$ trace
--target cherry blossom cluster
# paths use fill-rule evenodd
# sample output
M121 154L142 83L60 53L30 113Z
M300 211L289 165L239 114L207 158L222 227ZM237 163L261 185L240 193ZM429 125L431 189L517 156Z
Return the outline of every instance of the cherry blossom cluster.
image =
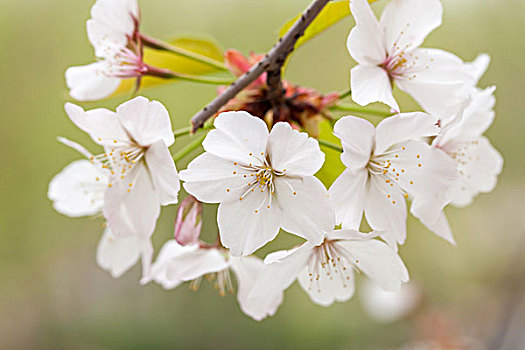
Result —
M350 73L351 99L361 107L377 101L389 106L392 113L375 126L364 118L348 115L336 119L332 132L340 141L340 160L346 168L328 188L315 175L326 164L318 127L329 109L343 98L338 93L324 94L283 81L286 112L275 116L266 72L220 110L211 124L201 131L203 153L194 158L184 170L178 171L169 149L176 141L167 109L159 102L138 96L112 110L102 109L87 110L68 102L64 108L71 121L90 136L101 151L93 152L71 140L59 138L62 143L78 151L84 157L66 166L50 183L48 195L57 211L70 217L103 216L105 229L96 252L98 265L117 278L141 260L142 272L141 284L156 283L169 290L187 282L196 291L202 279L213 281L221 296L236 289L241 310L258 321L274 314L283 300L283 293L296 279L314 303L326 306L351 299L355 289L355 273L363 273L382 289L393 292L409 281L409 274L397 251L407 238L407 201L412 215L436 235L456 244L443 210L449 204L460 207L470 204L477 194L493 190L504 161L484 135L494 119L494 87L478 88L478 81L488 67L489 58L485 53L469 64L445 50L420 48L426 36L441 24L443 12L440 0L389 0L379 21L366 0L349 0L349 6L356 23L348 36L347 49L357 64ZM66 80L72 98L80 101L101 99L114 93L123 79L136 78L138 89L142 76L167 76L172 73L144 62L143 45L152 41L140 32L140 15L137 0L97 0L87 23L88 37L95 50L96 63L67 69ZM182 195L180 182L188 195L181 201L175 222L174 237L163 244L156 257L151 241L162 206L177 204ZM203 203L218 205L217 218L218 237L215 243L201 241ZM268 254L263 260L254 254L283 231L301 238L304 244ZM226 65L235 76L241 76L265 57L253 55L249 60L233 49L226 52ZM394 85L414 98L423 111L403 112L393 94ZM362 233L363 216L371 230Z

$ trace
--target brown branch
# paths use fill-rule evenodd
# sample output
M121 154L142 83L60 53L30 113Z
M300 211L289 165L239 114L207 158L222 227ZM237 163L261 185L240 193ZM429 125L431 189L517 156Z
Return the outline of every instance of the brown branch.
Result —
M280 74L282 66L289 55L293 50L297 41L308 27L330 0L314 0L289 30L272 48L267 54L264 59L254 66L226 89L223 93L218 96L203 109L191 118L192 132L195 132L199 128L223 106L241 91L260 76L263 72L269 72L269 82L273 88L283 87L280 81Z

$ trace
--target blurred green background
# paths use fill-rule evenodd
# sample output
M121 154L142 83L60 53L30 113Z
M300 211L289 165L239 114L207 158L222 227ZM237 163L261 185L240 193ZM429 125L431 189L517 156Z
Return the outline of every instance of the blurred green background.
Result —
M100 219L63 217L54 211L46 196L48 180L79 155L56 141L58 134L90 145L88 137L74 127L63 111L63 103L69 100L64 81L65 67L91 62L93 54L84 29L93 0L0 0L0 101L2 126L0 130L0 233L0 348L5 349L175 349L291 349L296 348L341 349L398 349L413 341L433 339L445 344L456 344L471 338L475 348L525 349L525 306L523 302L525 227L523 132L525 101L523 90L525 43L525 0L469 1L445 0L445 24L429 36L424 46L447 49L470 61L480 52L490 53L493 62L480 85L497 85L497 119L487 135L507 161L495 192L479 196L468 209L446 209L459 246L454 248L425 230L418 222L410 218L408 243L400 249L414 281L423 289L423 302L413 314L401 321L387 324L374 321L364 311L358 295L348 302L325 308L313 304L296 284L286 292L285 302L275 316L259 324L241 313L233 296L221 298L205 281L196 294L185 285L168 292L155 285L139 286L139 265L117 281L96 266L95 249L102 232ZM309 4L309 0L142 0L143 32L165 39L183 33L210 33L225 49L234 47L244 52L266 52L275 41L279 27ZM344 45L353 20L347 19L294 53L287 72L287 80L327 92L347 89L352 62ZM144 96L162 101L168 108L175 128L186 126L190 116L216 95L214 87L183 83L142 91ZM165 208L153 240L157 247L171 237L176 207ZM280 238L261 253L293 245L296 240L281 233ZM125 97L82 106L115 108ZM207 207L209 227L213 221L213 207ZM373 8L380 10L386 0L380 0ZM175 146L175 150L185 143L183 138ZM405 98L404 105L416 106Z

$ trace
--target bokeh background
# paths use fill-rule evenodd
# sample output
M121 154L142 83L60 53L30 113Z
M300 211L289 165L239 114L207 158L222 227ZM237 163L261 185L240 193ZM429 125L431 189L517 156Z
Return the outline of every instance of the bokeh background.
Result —
M419 342L439 342L439 348L478 349L525 349L525 304L523 300L525 277L524 150L525 102L523 84L525 73L524 54L525 0L470 1L444 0L445 24L429 36L424 46L445 48L470 61L481 51L492 55L492 64L480 85L497 85L497 118L487 135L507 161L495 192L479 196L467 209L446 209L459 246L453 247L431 234L416 221L410 219L408 243L399 250L409 268L413 282L422 293L421 302L414 312L398 322L377 322L364 311L359 292L351 301L325 308L313 304L296 284L286 292L286 300L274 317L259 324L241 313L233 296L220 297L206 281L196 293L183 286L168 292L155 285L139 286L139 265L116 281L95 265L95 250L102 231L100 218L70 219L55 212L46 196L48 180L79 155L55 141L58 134L88 144L89 138L73 126L63 111L63 103L69 100L63 77L66 67L92 61L92 50L85 35L85 25L93 0L0 0L0 195L0 349L208 349L310 349L400 349ZM236 48L244 52L266 52L275 41L279 27L309 4L309 0L142 0L143 32L162 38L191 33L209 33L225 48ZM349 85L348 70L353 64L345 48L345 38L354 22L349 18L295 52L286 74L290 81L327 92L345 90ZM187 125L188 118L215 95L215 87L183 83L144 90L142 95L162 101L169 110L175 128ZM172 235L176 207L164 208L154 239L157 248ZM283 234L260 254L296 243L292 237ZM114 109L126 97L82 105L88 108L103 106ZM209 214L208 231L213 231L213 207L205 208ZM416 108L410 100L403 96L405 106ZM186 142L182 138L175 146L174 151ZM385 0L373 5L378 12Z

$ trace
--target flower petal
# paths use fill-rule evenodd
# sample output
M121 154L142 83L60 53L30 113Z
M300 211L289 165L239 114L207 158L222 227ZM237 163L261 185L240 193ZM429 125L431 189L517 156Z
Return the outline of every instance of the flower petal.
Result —
M162 247L154 263L151 268L151 273L150 275L152 280L161 285L166 289L172 289L184 282L179 279L170 279L167 275L167 268L173 261L177 257L185 253L194 251L198 249L198 245L194 245L182 246L174 240L168 240Z
M240 200L239 196L222 202L219 206L217 219L220 233L221 242L225 247L230 249L232 256L249 255L276 237L278 233L281 220L281 210L277 203L272 203L269 209L268 193L257 190L249 193Z
M97 248L96 257L98 265L103 269L111 273L112 277L117 278L121 276L138 262L140 255L140 251L139 238L136 236L132 236L117 238L112 234L109 228L106 228L100 241Z
M107 188L109 180L109 173L100 169L87 160L79 160L73 162L66 167L50 181L48 192L48 198L53 201L53 207L60 213L71 217L75 217L99 214L103 207L104 192Z
M178 203L178 193L180 189L180 183L178 174L172 157L163 140L158 140L148 148L145 154L145 160L156 192L158 193L161 205L166 205Z
M252 302L248 297L254 286L263 273L265 266L260 259L252 256L239 258L231 257L231 269L236 273L238 287L237 298L240 307L243 312L258 321L260 321L265 318L274 315L283 300L283 293L275 293L270 296L271 299L262 304L256 302Z
M366 166L370 159L370 157L374 145L375 129L373 125L368 121L362 118L351 116L347 116L338 120L334 126L334 133L341 141L344 151L341 156L341 160L345 166L352 170L360 169Z
M273 169L285 172L291 176L310 176L315 174L322 166L325 159L325 155L320 149L319 144L315 139L308 137L307 133L297 131L292 129L289 123L281 122L274 125L269 135L267 147L271 165Z
M447 219L444 213L442 211L438 217L437 221L427 223L424 219L420 221L427 227L427 228L438 236L444 239L450 243L456 246L456 243L451 230Z
M266 149L269 132L266 124L259 118L255 117L244 111L238 112L224 112L220 114L215 118L214 125L216 129L209 132L202 144L205 150L219 157L247 165L251 163L263 165L261 159L266 153Z
M317 245L323 241L324 237L323 233L333 229L335 222L334 212L330 204L327 191L322 182L315 177L311 176L300 179L284 177L275 179L276 198L282 210L281 226L284 230L309 240L312 244Z
M428 34L441 25L443 13L443 9L439 0L392 0L386 5L381 17L380 23L384 31L386 45L390 54L402 50L406 52L421 45Z
M407 140L413 140L436 135L440 132L440 128L437 125L438 120L435 118L425 113L419 112L415 112L411 113L403 113L385 119L379 123L376 129L376 137L374 154L379 155L387 151L390 147Z
M390 247L384 243L375 239L360 241L350 240L352 241L340 241L338 244L344 248L352 257L356 259L356 267L374 281L382 288L389 291L396 291L400 289L402 282L409 282L409 274L403 262L397 253Z
M163 140L167 148L174 143L174 137L168 112L164 106L159 101L151 101L144 97L139 96L124 103L117 107L116 112L120 121L135 142L142 146L149 146L159 140Z
M187 251L173 258L166 268L166 277L170 280L175 280L190 281L207 274L224 270L228 268L229 264L222 253L217 249L199 249L192 251Z
M336 224L340 224L346 229L358 229L361 223L367 193L368 169L363 169L352 171L346 169L333 183L329 190L330 199L336 214Z
M70 96L76 100L81 101L93 101L102 99L109 96L117 89L121 82L121 79L107 76L101 73L108 70L107 62L101 61L82 66L69 67L66 71L65 75L66 83L70 91Z
M387 73L383 68L376 66L361 65L361 64L351 69L351 80L352 100L361 106L365 106L374 102L381 102L389 106L396 111L401 110L392 93L392 87L390 79Z

